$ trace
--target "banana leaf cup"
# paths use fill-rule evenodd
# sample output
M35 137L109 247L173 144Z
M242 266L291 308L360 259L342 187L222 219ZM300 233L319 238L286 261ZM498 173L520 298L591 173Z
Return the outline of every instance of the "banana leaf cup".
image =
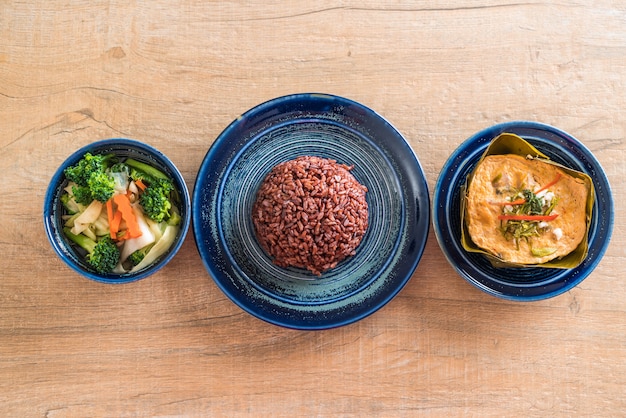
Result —
M524 139L517 135L509 133L502 133L492 141L471 173L467 176L467 180L461 191L461 238L463 248L469 252L483 254L495 268L513 268L540 267L545 268L568 269L574 268L584 261L588 252L588 238L595 197L592 179L586 174L569 168L550 160L549 158ZM551 164L559 168L569 175L582 181L587 189L587 197L585 209L586 213L586 227L584 238L573 251L565 255L540 264L521 264L503 260L496 255L481 248L472 240L468 228L467 192L477 168L486 157L492 155L509 155L511 154L518 155L526 158L539 160L547 164Z

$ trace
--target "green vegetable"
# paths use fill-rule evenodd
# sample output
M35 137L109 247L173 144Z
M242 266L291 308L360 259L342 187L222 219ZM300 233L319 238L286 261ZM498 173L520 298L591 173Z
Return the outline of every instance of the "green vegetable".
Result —
M76 165L69 167L64 170L64 173L67 179L74 182L80 186L87 186L89 179L93 173L104 171L114 157L114 154L104 154L92 155L91 153L87 152L83 157Z
M78 163L64 170L65 178L77 184L72 189L76 202L87 206L94 199L105 203L114 193L115 182L113 178L107 171L109 167L114 161L114 154L103 154L93 155L87 152Z
M133 266L137 265L145 258L146 254L150 251L154 244L150 244L136 251L129 255L128 259Z
M531 236L540 236L537 222L521 220L517 220L513 221L509 220L510 221L503 222L501 226L501 231L507 239L513 239L517 245L517 249L519 249L519 240L522 239L528 240Z
M82 234L73 234L67 227L62 230L68 238L86 251L87 251L86 260L98 273L107 273L112 271L116 266L120 257L120 252L117 246L109 236L105 236L95 241Z
M150 219L156 222L161 222L170 218L170 209L173 207L170 199L171 193L174 189L173 185L169 179L157 179L147 187L141 195L139 201L144 211Z
M88 186L90 191L93 198L94 199L104 203L112 197L115 191L115 181L113 177L109 174L103 171L92 173L88 181Z
M65 209L69 215L74 215L78 213L81 209L78 205L74 198L67 193L65 193L60 198L61 202L65 208Z
M110 167L110 171L113 173L124 173L129 174L130 170L129 166L123 162L117 162Z
M143 183L148 184L155 181L155 179L144 172L136 169L134 168L130 168L129 176L132 180L136 181L141 180Z
M165 229L161 238L157 241L152 249L146 255L142 261L131 270L132 272L140 270L150 265L156 261L160 257L168 251L173 244L176 238L179 228L178 226L167 225Z
M131 169L131 178L135 179L140 178L150 180L150 179L163 180L169 180L169 178L166 174L159 170L145 163L135 160L129 157L125 162Z
M524 238L527 242L533 236L539 236L544 229L539 226L541 221L550 221L554 216L549 216L556 205L558 199L554 196L549 205L547 205L543 198L539 197L532 191L528 189L515 192L510 198L511 205L504 205L502 215L498 216L502 221L500 229L506 239L513 239L516 243L519 250L519 240Z
M527 206L523 207L521 213L532 215L543 215L543 208L544 204L543 200L535 195L531 190L525 189L522 193L526 201Z
M72 192L75 202L85 205L89 205L93 201L93 197L90 188L87 186L72 186Z
M171 211L170 212L170 216L168 220L167 219L167 224L171 226L177 226L183 220L178 212L178 209L174 206L173 206Z

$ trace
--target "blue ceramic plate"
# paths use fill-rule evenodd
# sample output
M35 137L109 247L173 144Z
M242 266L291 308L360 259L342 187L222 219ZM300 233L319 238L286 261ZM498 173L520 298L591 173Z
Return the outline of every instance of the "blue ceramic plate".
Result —
M463 278L476 287L494 296L517 301L532 301L556 296L574 287L590 274L600 261L609 243L613 225L613 203L610 186L602 168L591 152L576 139L564 132L544 124L523 121L499 124L484 130L467 139L450 157L442 169L436 185L433 201L433 223L437 240L449 262ZM460 190L465 183L467 175L471 172L492 140L503 132L512 133L522 137L556 162L589 175L593 180L596 196L589 233L589 253L584 262L574 269L522 268L494 268L483 255L464 251L461 242L460 206L461 201Z
M235 303L250 314L273 324L298 329L326 329L352 323L376 311L392 299L408 281L421 258L428 235L430 210L427 184L420 164L404 138L385 120L373 111L353 101L340 97L316 94L296 94L275 99L255 107L238 118L224 130L209 149L199 170L192 198L193 229L198 250L206 268L222 291ZM251 218L251 210L257 190L266 175L276 165L303 155L314 155L354 166L352 173L358 181L368 187L369 227L355 255L318 277L305 270L276 267L257 242Z

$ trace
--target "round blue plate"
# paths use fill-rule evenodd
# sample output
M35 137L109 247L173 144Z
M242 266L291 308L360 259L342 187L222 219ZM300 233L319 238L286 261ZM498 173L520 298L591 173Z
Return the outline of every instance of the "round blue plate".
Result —
M476 287L494 296L517 301L532 301L556 296L574 287L589 275L597 265L608 247L613 227L613 201L608 180L600 164L588 149L576 139L564 132L548 125L533 122L517 121L495 125L476 134L465 141L449 158L442 169L435 188L432 208L434 229L439 244L449 262L463 278ZM503 132L512 133L522 137L554 161L568 167L588 174L593 180L596 196L588 238L589 250L587 258L578 267L571 269L528 268L494 268L482 254L465 252L461 244L460 206L461 202L460 189L465 184L467 175L471 172L492 140Z
M365 106L341 97L317 94L297 94L273 99L250 110L231 123L218 137L208 151L199 170L192 198L193 229L198 250L206 268L222 291L235 303L250 314L273 324L296 329L325 329L352 323L376 311L392 299L411 277L423 252L427 239L430 219L429 198L427 184L419 161L401 134L379 115ZM356 254L319 277L301 269L276 267L257 242L251 218L251 210L257 190L266 175L276 165L303 155L314 155L354 166L352 173L358 181L368 187L369 226Z

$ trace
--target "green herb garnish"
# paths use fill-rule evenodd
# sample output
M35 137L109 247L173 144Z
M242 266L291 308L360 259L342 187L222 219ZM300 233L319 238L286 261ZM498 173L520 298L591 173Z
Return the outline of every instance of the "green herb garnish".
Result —
M556 196L547 201L544 196L539 196L530 189L516 190L509 198L507 202L502 203L502 212L499 218L501 220L499 229L505 238L514 242L518 251L520 241L525 239L530 245L532 237L538 236L547 229L546 223L556 218L559 215L550 215L557 203ZM546 251L532 250L534 255L538 257L544 256L536 254L550 255ZM545 187L539 190L545 190Z

